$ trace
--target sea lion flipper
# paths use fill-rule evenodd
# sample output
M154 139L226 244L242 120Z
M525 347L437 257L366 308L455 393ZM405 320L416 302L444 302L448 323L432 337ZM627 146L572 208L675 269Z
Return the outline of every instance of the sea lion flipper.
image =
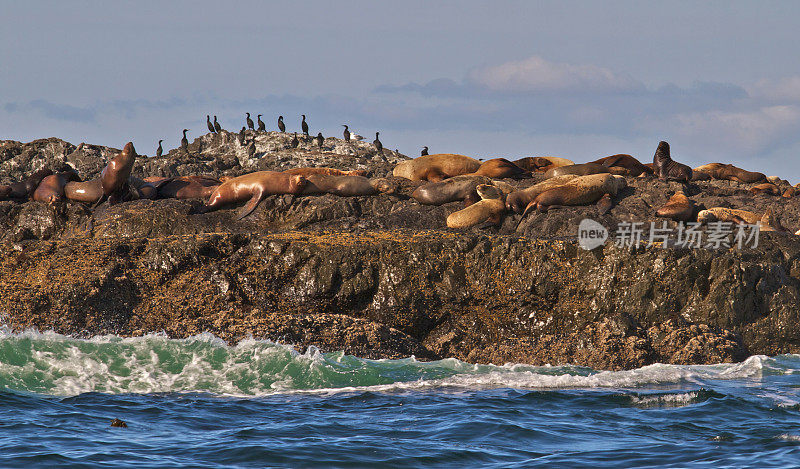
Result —
M91 210L94 210L98 208L108 197L105 195L103 195L96 201L94 205L92 205Z
M597 205L598 209L600 215L604 215L610 211L613 207L613 201L610 194L606 193L597 201Z
M534 200L529 203L524 210L522 214L523 219L529 213L537 209L538 207L538 203Z
M263 195L263 191L259 189L255 192L251 198L244 206L237 216L237 220L241 220L251 214L256 208L261 200Z
M748 224L747 221L740 217L740 216L734 214L731 216L731 220L736 224L740 224L738 225L744 224L744 225Z

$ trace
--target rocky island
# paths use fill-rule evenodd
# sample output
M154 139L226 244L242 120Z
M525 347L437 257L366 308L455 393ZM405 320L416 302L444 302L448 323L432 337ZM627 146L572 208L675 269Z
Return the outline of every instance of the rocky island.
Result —
M599 369L629 369L653 363L696 364L738 361L754 354L800 353L800 236L762 231L757 247L735 249L620 248L611 242L590 251L579 248L575 235L580 221L589 217L612 229L622 222L663 222L654 214L678 189L705 207L731 207L762 213L768 209L793 232L800 227L800 199L750 193L748 184L724 180L698 181L685 184L631 176L606 214L593 205L522 214L507 213L500 224L455 230L446 227L447 215L464 207L460 202L423 206L409 196L419 183L392 176L393 167L408 157L389 150L378 153L370 143L327 138L321 145L301 139L298 148L291 147L292 134L248 131L256 149L223 131L200 136L185 149L175 149L160 157L139 157L132 172L135 177L205 175L213 178L312 165L365 171L368 176L388 178L398 189L392 193L356 197L275 195L267 197L248 218L236 219L237 206L205 213L202 200L136 200L96 207L71 202L58 207L39 202L0 201L0 313L3 325L15 331L33 328L80 336L107 334L134 336L160 331L178 339L208 331L231 343L250 336L293 345L301 350L309 346L370 358L455 358L478 363L576 364ZM27 143L0 140L0 184L21 180L37 169L71 167L84 180L96 178L118 149L48 138ZM529 178L505 182L521 189L543 179L541 173Z

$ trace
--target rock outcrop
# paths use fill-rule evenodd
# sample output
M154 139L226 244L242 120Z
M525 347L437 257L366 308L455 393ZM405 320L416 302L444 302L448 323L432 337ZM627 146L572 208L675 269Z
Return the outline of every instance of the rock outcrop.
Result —
M658 222L654 212L682 185L631 177L611 212L599 217L596 206L578 207L527 216L509 215L500 227L447 230L444 219L462 205L423 206L408 197L416 184L394 179L401 189L397 194L347 198L332 196L269 196L248 219L234 220L235 208L200 214L201 201L139 200L91 210L75 203L60 211L36 202L0 202L0 314L11 329L35 328L85 336L110 333L136 335L159 330L178 338L209 331L231 342L251 336L373 358L415 356L428 359L452 357L473 362L571 363L606 369L632 368L652 363L710 363L740 360L751 354L800 353L800 237L761 232L758 248L712 250L708 249L617 248L612 242L592 251L581 250L574 239L579 220L590 217L610 228L623 221ZM190 154L174 149L162 158L141 158L133 173L139 177L182 174L235 175L257 170L321 165L367 170L371 175L385 177L403 156L387 151L380 157L368 143L326 139L321 153L309 142L290 149L291 134L261 133L256 136L257 152L251 159L232 133L199 137L190 146ZM14 180L38 167L69 164L85 178L95 177L115 150L48 139L25 144L0 141L0 182ZM770 207L792 232L800 227L800 200L749 194L747 185L726 181L693 182L683 191L700 205L739 207L758 212ZM508 182L523 188L538 179Z

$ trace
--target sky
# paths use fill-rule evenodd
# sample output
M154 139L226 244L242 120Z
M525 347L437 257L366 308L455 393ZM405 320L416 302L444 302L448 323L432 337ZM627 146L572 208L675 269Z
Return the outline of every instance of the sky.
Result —
M275 129L277 115L283 115L289 130L299 130L300 114L306 114L312 133L341 137L342 123L371 141L378 130L384 146L415 157L424 145L433 153L460 153L480 158L554 155L582 162L626 152L648 163L660 139L670 142L674 159L694 166L710 162L729 163L800 182L800 27L800 2L498 1L214 2L0 1L0 138L24 141L53 136L72 141L121 147L130 139L140 153L153 154L159 138L167 148L177 147L184 127L192 138L206 133L205 114L217 115L224 129L239 131L247 113L262 114L268 128Z

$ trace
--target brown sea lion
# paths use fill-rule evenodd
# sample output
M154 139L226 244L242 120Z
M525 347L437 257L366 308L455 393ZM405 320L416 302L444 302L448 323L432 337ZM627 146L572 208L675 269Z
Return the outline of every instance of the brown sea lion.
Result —
M620 174L635 177L644 174L653 174L652 169L644 165L637 159L627 154L617 154L598 159L594 163L608 167L612 173L616 174L613 170L613 168L618 168L626 170L626 174Z
M754 186L749 189L750 192L754 194L766 194L771 195L778 196L782 195L781 190L775 184L771 183L762 183Z
M760 231L772 231L785 233L790 231L785 228L773 214L772 208L768 208L764 213L760 221Z
M451 202L464 200L471 196L476 202L479 197L475 188L481 184L492 184L490 177L475 175L462 175L443 180L439 182L430 182L422 185L416 189L410 196L418 202L425 205L440 205Z
M294 174L306 176L309 176L313 174L337 176L365 176L367 171L361 170L342 170L325 167L303 167L301 168L293 168L282 172L288 174Z
M712 176L702 171L695 169L693 169L692 176L692 181L707 181L712 179Z
M671 160L669 143L661 140L658 145L657 149L654 155L654 162L653 160L654 171L658 178L664 180L673 180L686 183L692 181L692 169L687 165Z
M519 213L523 213L526 208L537 196L546 191L562 185L568 181L579 176L574 175L566 175L553 177L522 190L518 190L508 195L506 199L506 209Z
M307 177L307 183L300 194L305 195L315 195L327 193L345 197L352 196L365 196L378 194L381 188L388 191L385 179L375 179L374 182L363 176L337 175L312 174Z
M101 179L97 178L88 181L80 182L71 182L67 183L64 189L65 197L70 200L75 202L96 203L103 195Z
M560 176L570 174L580 176L605 173L610 173L609 168L601 164L593 163L583 163L581 164L576 164L549 169L544 175L547 178L551 178L555 176Z
M251 213L266 195L279 194L300 194L308 182L307 178L301 175L294 175L273 171L258 171L229 179L216 188L205 205L207 211L215 210L224 205L249 200L236 217L242 219Z
M501 189L495 186L482 184L477 186L476 190L480 196L481 200L463 209L450 214L447 218L446 223L449 228L468 228L489 221L495 224L499 224L502 215L505 211L504 195Z
M686 222L690 220L694 212L694 203L681 191L676 191L665 204L655 212L658 217L669 218L675 221L681 221Z
M191 199L200 198L207 199L222 182L216 179L199 176L183 176L172 178L165 182L150 182L156 185L159 198Z
M72 181L79 181L77 174L73 171L65 171L45 177L34 192L33 196L33 200L44 203L53 204L63 202L65 197L64 193L64 189L67 184Z
M791 198L795 196L797 191L794 186L790 186L783 192L782 197L787 198Z
M0 200L4 200L8 198L10 195L12 191L12 189L10 185L0 185Z
M517 178L530 177L530 171L523 169L512 162L504 158L495 158L483 162L477 171L476 171L471 175L486 176L492 178Z
M465 174L473 173L479 169L482 164L477 160L463 155L451 154L435 154L433 155L421 156L412 160L404 161L398 164L393 171L393 175L397 177L402 177L415 181L425 180L435 182L440 181L447 178Z
M572 160L556 157L526 157L513 161L517 166L531 172L544 172L552 168L576 164Z
M104 199L108 198L111 205L124 198L130 191L130 187L128 181L137 155L132 142L128 142L120 153L108 163L101 173L100 178L103 190L103 197L97 202L98 206Z
M541 211L546 211L551 208L559 208L565 206L587 205L598 202L606 193L613 197L627 184L625 177L603 173L576 177L560 186L548 190L538 195L526 208L522 215L535 208Z
M19 201L24 201L30 199L42 180L46 177L54 174L53 171L47 168L43 168L34 172L23 181L9 184L6 190L7 194L5 198L11 199ZM4 197L0 197L1 201Z
M604 215L610 211L613 207L613 200L610 194L607 193L602 196L600 200L598 200L596 204L598 211L600 215Z
M714 179L735 181L745 183L754 183L762 181L766 181L766 177L763 173L747 171L730 164L715 163L711 163L694 168L694 170L707 174Z

